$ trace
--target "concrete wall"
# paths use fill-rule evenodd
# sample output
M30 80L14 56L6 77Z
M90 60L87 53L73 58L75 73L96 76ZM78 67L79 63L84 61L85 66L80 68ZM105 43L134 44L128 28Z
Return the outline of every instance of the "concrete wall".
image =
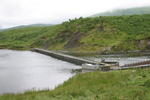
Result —
M36 48L35 48L30 51L36 52L50 56L57 59L69 62L77 65L81 65L85 63L94 64L96 64L96 62L87 60L72 56L60 53L52 51L42 49Z

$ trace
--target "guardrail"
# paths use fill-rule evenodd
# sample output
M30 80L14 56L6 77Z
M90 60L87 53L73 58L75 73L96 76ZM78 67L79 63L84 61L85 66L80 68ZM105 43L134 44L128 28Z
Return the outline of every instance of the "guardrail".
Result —
M148 61L142 61L135 63L130 64L126 64L120 67L130 67L137 66L146 65L150 65L150 60L146 60Z

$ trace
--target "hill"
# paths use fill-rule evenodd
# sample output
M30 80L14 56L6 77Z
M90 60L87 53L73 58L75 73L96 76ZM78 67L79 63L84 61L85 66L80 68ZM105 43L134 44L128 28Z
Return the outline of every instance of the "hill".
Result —
M41 27L48 26L52 26L52 24L31 24L27 25L21 25L13 27L8 28L4 28L0 29L1 30L16 29L19 28L32 27Z
M143 15L113 16L109 16L90 18L82 18L70 20L59 25L40 27L42 26L30 27L26 27L6 30L2 32L0 32L0 48L17 49L29 49L37 47L41 48L57 50L63 50L83 52L110 52L117 51L138 50L150 50L150 16L148 13L147 15Z
M148 7L141 7L135 8L121 9L111 11L107 12L100 13L98 14L92 15L92 17L101 16L116 16L127 15L131 15L138 14L136 15L145 14L150 14L150 6L146 6Z

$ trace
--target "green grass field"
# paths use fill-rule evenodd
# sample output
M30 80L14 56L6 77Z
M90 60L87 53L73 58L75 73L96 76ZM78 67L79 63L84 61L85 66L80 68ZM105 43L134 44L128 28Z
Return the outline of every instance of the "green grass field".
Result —
M93 72L81 74L78 74L64 83L64 84L59 86L53 90L51 91L47 90L39 91L33 91L27 92L23 94L19 94L13 95L14 94L0 96L0 100L150 100L150 74L150 70L149 68L147 69L142 69L122 70L118 71L100 72Z

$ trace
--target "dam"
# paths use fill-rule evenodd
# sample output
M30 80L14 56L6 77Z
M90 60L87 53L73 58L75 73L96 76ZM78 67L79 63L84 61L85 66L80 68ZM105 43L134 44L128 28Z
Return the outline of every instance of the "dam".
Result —
M50 56L57 59L69 62L73 64L80 65L87 63L87 64L91 64L95 65L97 64L104 65L105 68L105 64L110 64L110 70L120 70L134 68L145 68L150 66L150 60L142 61L140 61L136 63L126 64L122 66L118 64L120 63L119 62L115 62L113 61L107 62L107 61L102 63L102 62L91 60L86 59L73 56L69 55L54 51L47 50L36 48L32 49L31 51L40 53L46 55ZM113 67L114 66L116 67Z
M36 52L50 56L57 59L69 62L77 65L81 65L85 63L92 64L96 64L99 62L93 61L88 60L73 56L64 54L58 52L47 50L36 48L35 48L30 51Z

